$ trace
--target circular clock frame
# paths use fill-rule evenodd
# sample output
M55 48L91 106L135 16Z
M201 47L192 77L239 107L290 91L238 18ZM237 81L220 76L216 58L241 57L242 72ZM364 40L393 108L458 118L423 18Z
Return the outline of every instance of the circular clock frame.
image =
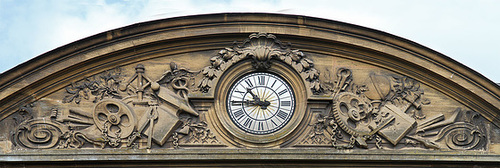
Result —
M292 67L277 61L271 61L272 66L268 69L264 70L257 70L253 68L250 60L246 60L232 66L220 77L218 84L214 93L215 99L215 110L212 114L213 118L215 118L215 128L227 141L236 145L243 145L249 147L270 147L279 145L285 143L295 133L298 126L304 123L304 117L306 112L307 100L307 91L302 78ZM230 90L236 81L248 74L255 73L257 72L264 72L276 75L289 84L293 92L295 99L295 110L289 121L280 129L268 134L253 134L246 131L237 126L231 119L228 113L227 101Z
M266 72L253 72L244 75L234 83L229 90L226 105L227 111L234 124L238 126L241 129L252 134L261 135L270 134L279 130L289 122L295 111L295 95L293 90L290 85L280 77L272 73Z

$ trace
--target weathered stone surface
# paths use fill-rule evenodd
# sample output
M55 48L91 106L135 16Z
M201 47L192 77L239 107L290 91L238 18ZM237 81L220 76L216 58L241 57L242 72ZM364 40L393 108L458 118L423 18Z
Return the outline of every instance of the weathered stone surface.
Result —
M366 162L394 161L417 164L432 161L437 165L442 162L467 163L473 160L478 163L499 162L500 90L496 84L458 63L429 49L385 33L349 24L301 16L266 14L215 14L169 19L138 24L103 33L54 50L0 75L0 126L0 161L56 161L70 160L84 162L88 160L139 161L184 161L217 160L226 162L256 160L262 161L269 160L320 160L328 162L362 160ZM271 127L264 125L278 121L283 125L272 131L248 132ZM235 116L250 115L254 120L240 121ZM228 101L229 93L240 93L242 97ZM235 82L246 77L241 89L236 89ZM286 89L272 85L279 79ZM245 130L241 125L255 126Z

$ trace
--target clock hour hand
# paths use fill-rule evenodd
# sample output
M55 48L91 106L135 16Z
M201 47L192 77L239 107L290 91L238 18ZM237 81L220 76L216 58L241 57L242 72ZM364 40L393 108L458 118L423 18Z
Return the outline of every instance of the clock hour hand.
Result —
M261 107L261 109L267 109L267 106L271 105L270 104L270 102L266 100L265 101L261 101L260 98L251 91L251 88L247 88L247 92L251 94L254 100L253 104L257 105Z
M246 104L247 106L251 105L255 105L257 104L253 101L247 100L243 101L232 101L230 102L237 105L242 104Z
M264 110L268 108L266 107L270 105L270 102L266 100L267 101L259 101L258 104L261 108L261 109L265 109Z

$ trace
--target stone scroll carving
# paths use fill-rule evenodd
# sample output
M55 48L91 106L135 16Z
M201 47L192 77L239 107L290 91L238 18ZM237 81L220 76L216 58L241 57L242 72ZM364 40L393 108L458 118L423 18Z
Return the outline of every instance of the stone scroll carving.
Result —
M12 135L13 141L16 145L21 147L37 149L60 148L77 148L82 147L85 142L89 142L95 145L102 146L105 144L89 139L84 133L74 130L78 128L81 128L84 123L90 124L90 120L82 120L60 117L61 112L56 109L52 109L50 117L34 118L30 116L31 119L26 120L19 124L16 130ZM21 110L34 110L30 107L22 107ZM26 114L20 113L18 114L22 116Z
M59 123L52 122L38 119L39 120L29 120L20 125L17 130L14 134L14 138L17 144L27 148L34 148L43 149L55 147L59 142L61 136L66 130L65 128L60 126Z
M199 83L198 87L201 92L208 92L210 88L214 87L214 81L227 69L232 65L244 59L251 59L253 64L252 64L255 69L268 69L271 65L270 59L282 61L291 66L308 82L311 90L314 94L318 94L322 92L322 88L319 81L319 71L315 69L313 61L305 56L304 53L299 50L295 50L291 48L291 44L284 44L279 40L277 39L275 35L264 33L255 33L250 35L248 39L244 40L241 45L234 44L233 47L223 49L215 56L210 59L212 65L205 67L202 71L204 77Z
M353 74L350 69L341 68L337 70L336 81L324 84L333 97L330 113L317 115L310 135L302 141L300 145L312 146L329 144L337 149L366 148L374 147L378 148L389 147L394 147L407 145L432 149L464 150L475 149L484 149L486 145L486 131L483 123L479 122L480 118L476 112L457 109L448 118L443 114L431 117L426 116L422 110L422 106L430 104L429 100L424 97L424 93L420 86L419 82L407 77L394 75L384 75L370 74L364 84L360 85L352 83Z

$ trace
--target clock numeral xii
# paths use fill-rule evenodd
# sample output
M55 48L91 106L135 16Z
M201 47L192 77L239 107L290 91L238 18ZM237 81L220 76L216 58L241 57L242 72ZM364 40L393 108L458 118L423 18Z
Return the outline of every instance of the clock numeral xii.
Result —
M258 81L259 85L265 85L265 76L258 76Z

